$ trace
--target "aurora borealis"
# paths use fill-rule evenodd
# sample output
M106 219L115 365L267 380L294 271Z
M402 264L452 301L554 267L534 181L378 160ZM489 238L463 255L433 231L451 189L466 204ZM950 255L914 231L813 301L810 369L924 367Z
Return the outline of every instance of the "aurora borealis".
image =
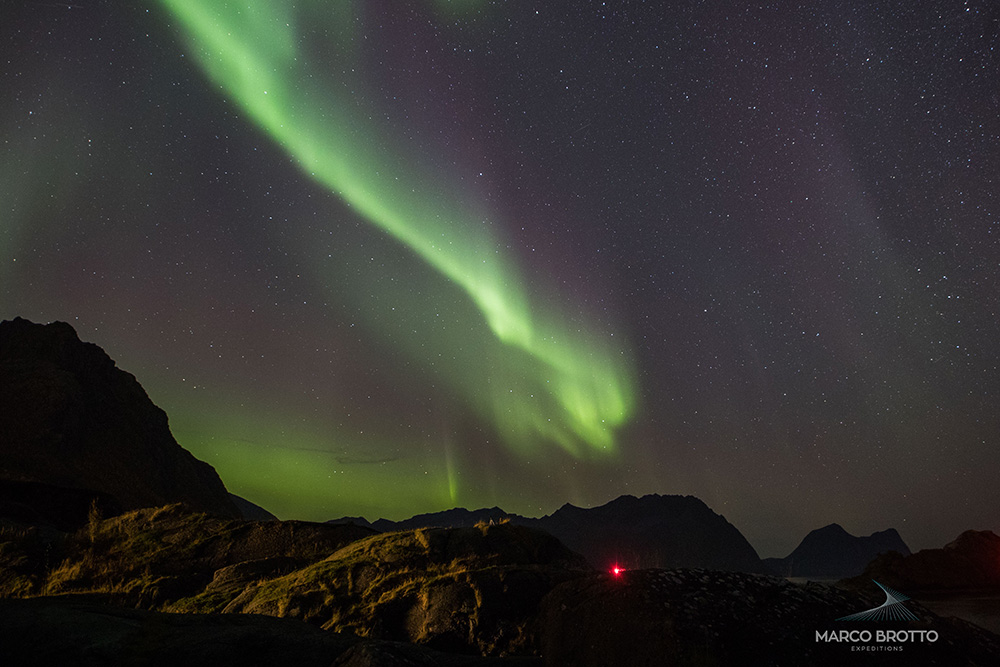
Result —
M168 415L177 441L217 468L229 488L285 518L402 517L457 506L492 506L537 517L567 502L590 507L625 493L692 493L735 524L764 556L783 555L810 529L836 521L856 535L895 526L912 547L939 546L965 528L994 529L1000 449L1000 236L996 181L1000 160L999 10L989 3L743 3L555 2L457 0L306 2L152 0L136 3L15 3L0 27L0 317L67 321L135 376Z
M581 443L605 450L614 447L613 429L626 420L631 399L631 383L622 350L601 349L565 325L538 325L539 309L529 307L525 290L483 214L461 203L469 196L436 187L435 178L423 178L399 152L385 147L391 130L374 127L360 115L373 109L356 95L344 93L344 101L313 84L321 76L308 65L313 57L298 47L292 19L282 6L262 3L250 10L238 4L170 0L166 2L192 34L192 46L209 73L274 140L292 155L302 172L330 188L368 220L381 227L463 290L476 306L501 347L479 364L470 380L456 387L471 397L499 371L505 374L500 390L491 392L485 412L492 412L504 438L522 443L540 437L575 451ZM357 50L357 37L336 34L359 20L352 3L346 3L330 17L324 17L336 55L326 67L356 62L350 54ZM325 14L325 2L315 5Z

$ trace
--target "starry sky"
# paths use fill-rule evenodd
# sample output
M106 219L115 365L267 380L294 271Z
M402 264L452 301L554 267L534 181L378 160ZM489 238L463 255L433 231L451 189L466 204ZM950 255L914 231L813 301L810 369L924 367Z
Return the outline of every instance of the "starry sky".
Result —
M183 446L213 465L231 490L286 518L322 520L350 514L397 519L456 506L493 506L535 517L569 503L591 507L627 493L695 494L741 529L762 556L785 556L808 531L835 521L856 535L895 526L912 549L941 546L967 528L1000 530L1000 324L1000 5L986 1L670 2L567 0L48 1L20 0L5 5L0 40L0 317L67 321L141 381Z

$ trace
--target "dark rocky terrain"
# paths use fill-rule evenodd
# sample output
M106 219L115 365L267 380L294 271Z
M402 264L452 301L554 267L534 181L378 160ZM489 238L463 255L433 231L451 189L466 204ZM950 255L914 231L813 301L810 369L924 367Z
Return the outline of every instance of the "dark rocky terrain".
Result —
M287 521L252 522L214 517L175 505L131 511L108 519L93 517L85 528L70 534L9 524L0 531L0 598L70 597L101 604L160 612L249 614L291 618L325 630L390 641L399 641L470 655L532 655L538 653L533 620L540 601L555 585L589 572L583 559L543 532L509 523L454 529L425 529L379 535L367 527Z
M631 568L644 567L668 568L699 567L728 571L762 572L766 569L753 547L735 527L695 497L651 494L638 498L627 494L598 507L587 509L567 504L552 514L536 519L508 513L496 507L471 511L461 508L421 515L397 522L380 519L369 524L364 519L347 517L331 523L351 522L384 531L431 527L460 527L482 522L508 520L516 524L542 530L556 537L571 549L583 555L592 566L598 569L606 569L616 564Z
M103 520L94 513L86 526L75 533L64 533L50 529L6 522L0 530L0 597L12 597L80 593L102 596L109 602L150 609L164 609L186 597L199 595L221 571L231 581L255 581L269 574L275 576L316 561L350 543L373 534L370 529L292 521L249 522L196 513L178 505L132 511ZM186 611L201 611L197 606L187 605Z
M863 591L850 591L824 583L795 584L773 576L700 570L627 570L618 577L601 573L575 579L556 587L543 601L539 616L540 645L548 665L653 667L663 665L845 665L865 664L950 665L991 665L1000 659L1000 637L976 626L954 618L941 618L912 601L905 603L919 621L849 624L835 619L883 603L874 585ZM817 642L816 632L862 630L879 630L934 630L939 638L934 642L887 642L898 651L865 653L851 648L856 645L875 645L879 642Z
M369 639L327 632L296 620L244 615L170 614L110 606L79 597L20 600L0 600L0 622L6 638L0 644L0 664L24 667L50 667L57 664L78 667L134 666L139 667L207 667L293 665L299 667L525 667L544 664L538 658L489 658L444 653L410 644Z
M432 528L380 534L359 526L229 520L191 512L176 504L94 521L80 532L60 537L21 527L0 530L0 573L20 573L0 579L0 620L6 632L0 651L1 664L244 664L417 665L537 664L540 657L548 665L836 665L860 662L847 644L816 642L816 631L851 629L935 630L941 643L904 645L907 664L991 665L1000 660L1000 638L970 624L936 616L911 600L905 605L921 619L915 622L849 625L835 619L878 605L885 599L874 585L852 589L828 584L799 585L775 576L696 569L625 570L618 576L595 572L551 536L510 522L467 528Z
M865 537L853 536L837 524L832 524L810 532L790 555L784 558L771 558L764 561L771 572L780 576L795 577L811 577L837 579L860 574L875 557L882 553L895 552L905 556L910 554L910 550L894 528L877 532Z
M488 655L530 654L536 651L531 623L539 601L554 586L588 571L582 559L546 533L508 523L467 528L429 528L378 535L353 543L317 563L245 589L222 609L226 611L296 617L329 630L356 632L366 636L412 642L447 650Z
M72 327L60 321L43 326L20 318L0 323L0 479L43 484L66 489L81 489L111 498L124 510L183 502L198 510L231 517L241 516L214 469L179 446L169 431L166 414L153 403L133 376L118 368L99 346L80 341ZM66 518L81 514L80 502L63 493ZM56 507L50 506L45 512L59 524L66 519L51 516ZM82 497L84 515L90 502Z

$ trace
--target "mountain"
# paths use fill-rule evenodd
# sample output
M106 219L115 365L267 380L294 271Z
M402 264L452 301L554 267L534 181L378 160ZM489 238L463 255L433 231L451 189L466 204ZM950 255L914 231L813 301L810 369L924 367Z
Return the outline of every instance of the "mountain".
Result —
M154 405L134 376L118 368L100 347L80 341L72 326L62 322L40 325L20 318L0 323L0 479L95 492L112 498L122 509L157 506L181 501L195 509L229 517L241 516L214 469L178 445L169 430L166 413Z
M370 524L374 529L385 531L410 529L420 527L458 527L508 520L513 523L542 530L556 537L572 550L584 556L592 566L605 570L616 564L629 568L646 567L670 568L681 567L699 567L732 571L761 572L764 567L754 549L740 532L723 517L693 496L664 496L652 494L640 498L624 495L601 506L588 509L567 504L552 514L536 519L508 513L497 507L472 510L458 508L436 513L424 514L399 522L380 519Z
M416 515L408 519L396 522L380 519L371 524L373 528L380 531L397 530L405 530L431 526L440 527L471 527L481 522L498 522L504 519L512 519L517 523L524 524L531 520L515 515L509 515L498 507L470 511L464 508L456 508L434 513Z
M345 516L340 518L327 521L326 523L334 525L344 525L351 524L369 528L373 528L373 524L363 517L358 516L356 517Z
M970 530L964 532L953 541L940 549L925 549L909 555L894 553L883 554L869 564L863 575L851 581L855 583L874 579L901 591L981 589L1000 589L1000 537L991 531L980 531Z
M36 482L27 482L0 478L0 519L12 520L16 524L44 527L62 532L71 532L85 525L92 513L101 516L112 516L124 512L119 502L109 494L83 489L69 488Z
M380 518L371 523L363 517L353 517L347 516L327 521L331 524L352 524L373 528L381 532L399 531L431 527L473 527L480 523L497 523L504 520L511 520L522 525L533 520L514 514L509 514L497 507L472 510L462 508L455 508L438 512L415 515L408 519L397 521Z
M651 494L640 498L624 495L604 505L590 509L584 509L567 504L552 514L537 520L534 525L556 536L570 548L584 555L596 568L607 569L616 564L631 568L678 568L695 567L729 571L761 572L762 566L758 554L742 534L722 516L711 510L704 502L692 496L661 495Z
M229 494L230 498L236 506L244 519L256 521L278 521L277 517L267 510L252 502L234 494Z
M796 577L812 577L836 579L856 575L864 571L866 565L881 553L896 552L905 556L910 554L910 550L894 528L874 533L866 537L857 537L850 534L839 525L834 523L810 532L789 556L782 558L769 558L764 561L770 570L779 576Z

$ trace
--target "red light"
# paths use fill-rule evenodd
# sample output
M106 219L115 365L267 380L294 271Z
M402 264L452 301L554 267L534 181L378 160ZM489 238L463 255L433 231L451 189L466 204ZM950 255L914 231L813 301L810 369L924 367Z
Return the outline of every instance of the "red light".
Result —
M618 565L614 565L611 569L612 576L619 577L620 575L624 570L624 568L620 568Z

